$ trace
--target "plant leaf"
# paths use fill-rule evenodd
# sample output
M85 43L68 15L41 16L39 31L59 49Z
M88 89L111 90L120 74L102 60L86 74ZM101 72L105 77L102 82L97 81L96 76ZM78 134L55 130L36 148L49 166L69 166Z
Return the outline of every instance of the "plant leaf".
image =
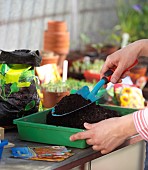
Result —
M25 81L30 82L34 79L34 74L32 70L26 70L22 72L19 78L19 82L27 82Z
M15 82L10 86L11 92L9 93L14 93L19 91L19 87L17 87L17 83Z
M35 100L33 100L25 106L25 111L28 111L32 109L35 105Z
M0 71L3 76L5 75L5 74L9 69L8 65L6 64L2 64L1 69Z

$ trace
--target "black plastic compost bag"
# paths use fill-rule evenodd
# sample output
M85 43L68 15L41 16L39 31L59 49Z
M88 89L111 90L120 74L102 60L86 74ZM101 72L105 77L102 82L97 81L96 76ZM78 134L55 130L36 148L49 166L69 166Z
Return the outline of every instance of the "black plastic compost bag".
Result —
M36 82L34 70L34 66L39 66L41 61L41 57L39 53L39 51L21 50L14 50L16 51L8 52L4 51L0 51L0 126L7 127L11 126L13 124L13 120L17 118L31 114L37 112L39 108L40 99L37 93L36 84Z

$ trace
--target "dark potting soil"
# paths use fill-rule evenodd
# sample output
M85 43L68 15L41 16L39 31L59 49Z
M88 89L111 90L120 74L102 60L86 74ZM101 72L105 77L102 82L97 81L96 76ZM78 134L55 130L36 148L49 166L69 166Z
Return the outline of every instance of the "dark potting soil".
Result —
M47 124L52 125L68 127L83 129L84 129L84 122L93 123L99 122L99 121L113 117L119 117L120 115L115 111L107 109L94 103L93 103L89 105L88 106L67 115L61 116L52 116L51 111L47 114ZM68 96L65 96L55 107L55 113L53 114L61 114L69 112L77 109L90 103L90 101L88 100L86 100L81 96L77 94L72 94Z

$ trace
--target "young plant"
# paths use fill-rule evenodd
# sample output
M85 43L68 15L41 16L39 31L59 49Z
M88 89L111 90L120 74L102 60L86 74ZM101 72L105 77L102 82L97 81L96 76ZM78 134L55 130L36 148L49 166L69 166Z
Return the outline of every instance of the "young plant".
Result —
M79 60L72 63L72 66L69 68L71 72L82 73L83 75L84 71L89 70L96 72L97 72L99 73L104 63L104 61L102 60L97 59L92 62L90 60L89 62L84 59L83 61L79 61Z
M62 81L59 81L55 82L50 82L47 84L42 84L41 87L42 88L46 91L49 92L64 92L69 91L69 87L66 82L64 84Z

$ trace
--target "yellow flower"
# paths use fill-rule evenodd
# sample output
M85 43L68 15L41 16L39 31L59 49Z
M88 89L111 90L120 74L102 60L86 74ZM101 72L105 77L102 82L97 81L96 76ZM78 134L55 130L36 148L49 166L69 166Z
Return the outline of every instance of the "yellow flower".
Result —
M122 91L122 94L127 93L127 94L131 94L132 92L131 88L129 87L124 87Z
M130 101L129 97L127 96L129 95L124 95L120 96L121 107L122 106L127 106Z

